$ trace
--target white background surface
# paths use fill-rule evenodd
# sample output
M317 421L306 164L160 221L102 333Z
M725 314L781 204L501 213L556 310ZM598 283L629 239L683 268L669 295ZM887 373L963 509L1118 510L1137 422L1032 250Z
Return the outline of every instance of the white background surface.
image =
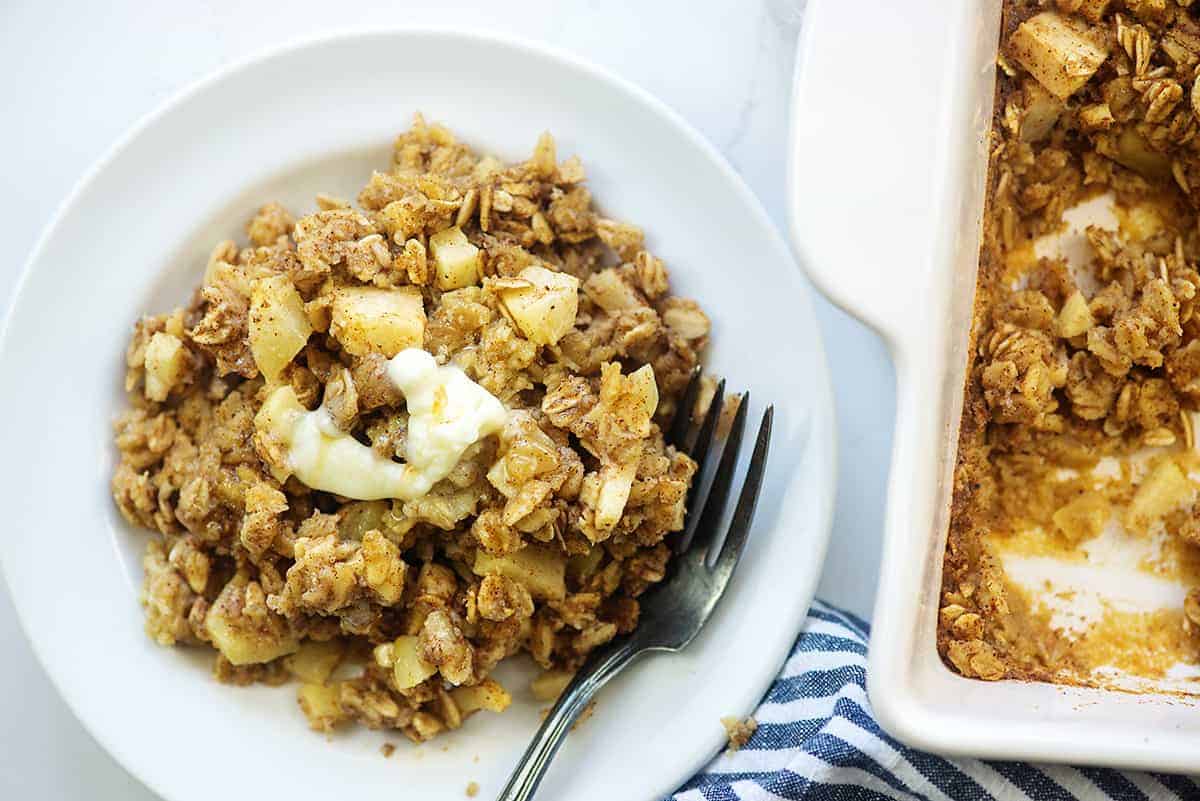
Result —
M440 0L432 2L294 0L275 4L226 0L187 3L0 0L0 156L0 228L7 256L0 263L0 302L6 308L20 269L41 230L80 175L137 119L204 74L275 44L339 28L406 25L441 25L499 31L553 44L618 73L662 98L714 142L749 183L778 225L784 221L785 121L795 40L804 0ZM818 298L816 305L833 375L839 422L839 483L833 535L819 596L867 616L874 600L885 481L894 404L891 367L882 344L867 330ZM0 596L0 798L144 800L154 797L110 759L77 724L42 673L20 631L6 592ZM119 253L96 254L96 271L121 270ZM4 391L19 391L20 376L8 376ZM146 198L147 223L153 224L154 199ZM104 660L105 654L79 654L81 660Z

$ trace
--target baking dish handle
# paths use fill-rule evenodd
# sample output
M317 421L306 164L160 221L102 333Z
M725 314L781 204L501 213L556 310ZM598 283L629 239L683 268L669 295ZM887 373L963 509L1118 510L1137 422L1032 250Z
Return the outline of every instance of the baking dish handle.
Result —
M915 47L915 42L944 41L930 36L929 26L945 28L950 11L941 0L920 0L872 4L868 13L861 4L838 0L808 0L799 37L794 76L788 170L789 226L798 257L811 279L830 300L877 330L895 348L926 324L920 300L929 286L932 265L933 199L945 71L945 50Z

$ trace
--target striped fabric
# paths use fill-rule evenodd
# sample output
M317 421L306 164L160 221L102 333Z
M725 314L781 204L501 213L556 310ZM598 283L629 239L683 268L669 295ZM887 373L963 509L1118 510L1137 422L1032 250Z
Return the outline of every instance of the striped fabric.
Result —
M865 690L869 625L853 615L816 601L783 670L754 714L759 726L747 745L737 752L723 752L672 797L673 801L774 801L781 798L820 801L1060 801L1091 799L1190 801L1200 798L1200 784L1189 778L1103 769L946 759L905 747L882 731L874 719Z

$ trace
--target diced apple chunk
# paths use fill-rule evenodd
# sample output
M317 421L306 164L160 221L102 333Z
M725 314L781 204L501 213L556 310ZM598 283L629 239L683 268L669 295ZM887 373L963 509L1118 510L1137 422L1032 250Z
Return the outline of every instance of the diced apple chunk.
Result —
M337 291L333 302L330 332L348 353L358 356L376 352L390 358L406 348L423 346L426 317L420 292L414 286L392 289L366 288L344 288Z
M188 355L181 340L175 335L161 331L154 334L147 343L144 356L145 378L144 393L149 400L160 402L165 401L169 393L180 380L186 368Z
M499 299L525 337L538 345L553 345L573 328L578 308L578 296L579 282L574 276L564 273L555 272L540 266L528 266L519 273L518 280L497 290Z
M264 402L254 419L256 434L273 443L276 448L282 449L277 458L271 460L271 471L275 478L282 483L293 473L285 452L290 447L295 426L307 410L299 401L293 388L285 384L274 389Z
M248 332L251 351L258 368L269 381L277 380L281 372L304 347L313 330L303 300L287 275L275 275L254 281L251 290Z
M235 577L224 586L205 618L205 626L213 644L232 665L240 665L264 663L297 651L298 641L291 632L285 620L265 607L265 594L258 584ZM252 603L254 608L248 615L246 607Z
M402 690L412 688L434 675L437 671L437 667L425 661L420 654L417 636L399 636L392 644L387 657L391 664L397 688ZM379 653L377 648L376 658L379 662Z
M372 530L380 530L384 529L383 518L390 511L391 505L389 501L378 500L355 502L343 506L339 512L339 520L337 525L339 536L342 540L361 541L366 533Z
M464 716L479 710L502 712L511 704L511 696L495 679L487 678L476 685L456 688L449 692L460 713Z
M290 442L293 429L299 417L307 412L306 408L300 403L294 389L286 385L277 388L269 394L255 417L255 426L257 431L272 434L286 442Z
M593 547L581 554L574 554L567 559L567 570L573 581L580 583L595 574L607 553L600 547Z
M640 400L642 407L648 417L652 417L657 409L659 401L659 395L653 368L650 364L646 364L628 375L628 385L634 396Z
M284 658L284 665L288 671L304 682L320 684L328 680L341 661L345 653L345 645L339 640L335 639L328 641L304 641L296 652Z
M1111 154L1116 161L1146 177L1157 180L1165 180L1171 177L1171 160L1163 154L1151 148L1146 139L1133 128L1124 128L1116 138L1116 152Z
M598 530L604 532L612 531L620 520L628 501L636 474L637 463L618 465L606 465L599 471L599 481L595 509L595 525Z
M1024 107L1024 115L1021 120L1020 139L1024 142L1038 142L1045 138L1051 131L1064 110L1064 102L1047 92L1037 81L1026 81L1023 87Z
M1038 14L1023 22L1010 37L1009 46L1014 59L1039 81L1046 90L1061 100L1065 100L1081 88L1092 76L1106 59L1107 51L1089 37L1075 24L1067 18L1055 12L1047 11Z
M305 683L300 686L297 693L298 704L313 730L329 732L342 718L343 714L338 700L339 692L338 687L331 687L316 683Z
M1060 311L1056 322L1057 332L1061 337L1071 338L1085 333L1094 326L1095 321L1088 304L1082 293L1077 290L1067 300Z
M563 554L540 546L528 545L520 550L500 556L494 556L481 549L477 551L473 571L477 576L500 575L524 585L533 597L545 600L562 600L565 596L565 558Z
M1138 487L1126 511L1125 525L1131 532L1144 534L1158 521L1178 507L1194 493L1194 487L1180 468L1174 461L1167 459L1156 466Z
M432 235L429 239L429 248L435 267L435 284L437 288L446 291L477 285L482 275L481 255L478 248L469 242L466 236L459 227L455 226Z

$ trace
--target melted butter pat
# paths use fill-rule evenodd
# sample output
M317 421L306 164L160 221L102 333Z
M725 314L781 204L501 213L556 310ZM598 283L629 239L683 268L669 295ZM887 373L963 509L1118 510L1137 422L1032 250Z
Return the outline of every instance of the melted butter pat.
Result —
M406 399L409 417L404 464L387 459L339 429L324 406L310 413L298 401L291 386L280 387L270 395L259 414L259 427L269 429L287 447L286 460L290 471L307 486L358 500L402 499L411 500L422 496L448 475L473 443L502 429L507 413L502 403L455 366L438 366L433 356L416 347L400 351L388 364L387 374Z

